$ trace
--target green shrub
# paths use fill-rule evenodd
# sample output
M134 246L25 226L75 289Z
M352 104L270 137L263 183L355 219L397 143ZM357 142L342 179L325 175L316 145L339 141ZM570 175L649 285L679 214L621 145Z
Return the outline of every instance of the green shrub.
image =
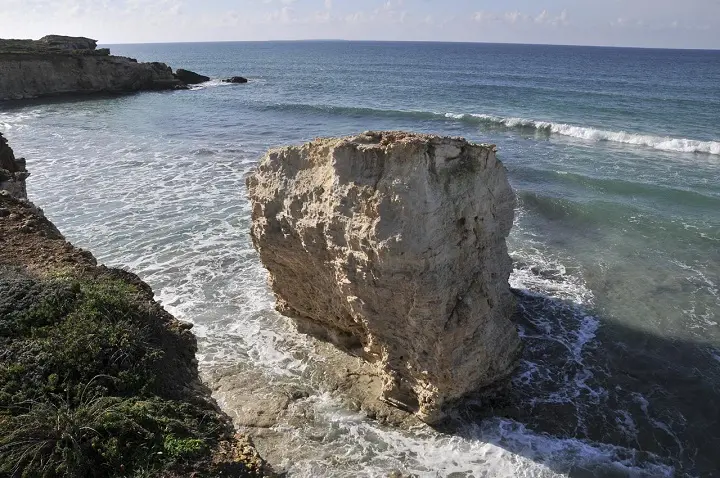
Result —
M190 460L198 458L208 451L205 442L202 440L194 438L178 438L172 435L167 435L164 439L164 450L173 458L180 460Z
M206 403L191 396L187 384L194 344L166 323L161 310L128 283L108 277L81 279L66 275L40 280L24 277L4 281L0 274L0 374L0 476L47 478L65 476L154 476L194 461L208 460L212 449L227 433L225 421Z

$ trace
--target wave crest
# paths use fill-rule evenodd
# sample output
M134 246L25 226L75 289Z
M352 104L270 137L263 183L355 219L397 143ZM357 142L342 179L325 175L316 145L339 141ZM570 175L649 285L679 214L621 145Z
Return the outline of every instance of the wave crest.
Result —
M677 138L648 135L619 131L610 131L589 127L519 118L510 117L506 118L487 114L463 114L447 113L443 116L451 119L475 121L503 126L508 128L519 129L533 129L553 134L558 134L593 141L605 141L644 146L666 151L720 155L720 141L702 141L683 138Z
M513 117L504 117L487 114L466 114L434 112L418 110L401 110L319 104L303 104L295 103L267 104L259 103L262 108L275 110L326 113L341 115L357 116L410 118L421 120L453 120L519 130L532 130L547 134L557 134L582 139L588 141L604 141L649 147L654 149L672 152L693 153L720 155L720 141L704 141L682 138L676 138L621 131L611 131L590 127Z

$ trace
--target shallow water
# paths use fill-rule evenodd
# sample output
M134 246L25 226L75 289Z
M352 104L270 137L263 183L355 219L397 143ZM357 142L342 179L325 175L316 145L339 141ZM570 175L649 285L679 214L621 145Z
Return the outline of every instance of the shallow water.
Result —
M190 91L0 105L0 129L31 167L30 195L74 244L91 249L102 262L134 270L151 285L170 312L197 325L201 365L206 372L240 364L263 372L269 383L306 383L318 359L310 343L274 312L263 269L248 239L249 210L243 180L268 147L372 129L404 129L454 135L497 144L520 202L509 246L516 265L510 284L517 289L522 312L517 322L526 348L509 403L499 404L491 416L468 405L452 433L444 434L425 428L409 431L388 429L350 412L319 383L300 405L314 417L300 426L294 421L277 425L285 438L279 464L295 476L377 476L395 469L424 476L712 476L720 467L714 451L720 447L720 417L712 405L720 398L720 159L720 52L445 44L329 43L246 43L113 46L113 52L188 68L216 77L241 74L252 79L248 85L206 84Z

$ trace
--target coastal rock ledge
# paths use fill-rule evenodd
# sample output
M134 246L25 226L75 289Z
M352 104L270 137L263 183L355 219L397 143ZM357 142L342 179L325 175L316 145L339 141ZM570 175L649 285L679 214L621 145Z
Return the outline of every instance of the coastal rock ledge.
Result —
M148 90L172 90L186 87L184 82L175 77L170 67L163 63L142 63L130 58L110 55L109 49L96 49L97 41L88 38L50 35L37 40L10 40L0 39L0 101L15 100L71 94L110 93L130 92Z
M519 335L510 319L516 307L507 281L512 267L505 240L513 223L515 198L493 145L473 144L463 139L397 132L367 132L357 136L317 140L301 146L270 150L247 183L252 206L252 240L268 273L279 311L294 319L299 331L329 342L376 365L382 377L382 399L411 412L430 425L445 421L455 401L502 384L516 366L520 350Z

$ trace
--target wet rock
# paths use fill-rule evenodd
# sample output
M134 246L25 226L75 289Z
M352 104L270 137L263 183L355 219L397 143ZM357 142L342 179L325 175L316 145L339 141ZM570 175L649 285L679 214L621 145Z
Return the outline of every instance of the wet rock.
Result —
M247 83L249 79L239 76L235 76L230 78L225 79L221 80L226 83L233 83L240 84Z
M186 84L191 85L198 84L209 81L211 79L208 77L188 70L182 69L177 69L174 74L175 78Z
M513 221L515 199L502 164L495 158L495 146L472 144L461 139L396 132L369 132L353 137L317 140L302 146L271 150L247 182L252 205L252 239L269 274L279 311L293 318L300 331L329 342L376 365L381 380L377 387L384 400L416 414L420 419L433 424L443 421L455 400L502 384L515 367L521 343L510 318L516 306L507 281L512 267L505 242Z
M417 475L411 474L406 474L399 470L394 470L387 474L388 478L417 478Z
M269 428L278 424L286 414L288 408L292 402L308 396L308 392L287 385L269 384L266 376L258 371L240 364L232 368L214 370L209 378L215 396L221 397L220 402L228 405L227 409L235 424L240 428Z
M273 471L272 467L265 462L260 456L255 449L253 441L248 437L237 433L233 440L221 443L219 449L214 459L218 476L241 477L257 477L257 478L278 476Z

